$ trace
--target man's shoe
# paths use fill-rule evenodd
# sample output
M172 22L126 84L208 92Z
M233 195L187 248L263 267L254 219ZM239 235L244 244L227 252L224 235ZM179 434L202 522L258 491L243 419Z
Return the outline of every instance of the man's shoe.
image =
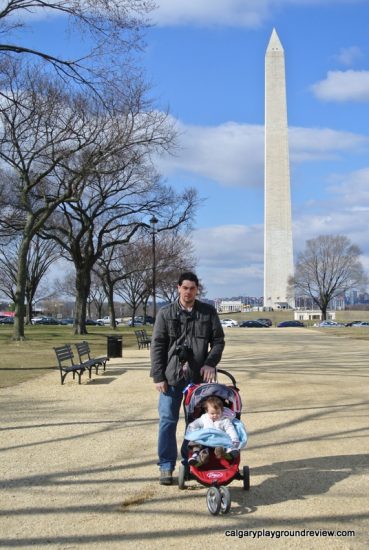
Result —
M159 483L162 485L172 485L173 483L172 471L170 470L160 470L160 474Z

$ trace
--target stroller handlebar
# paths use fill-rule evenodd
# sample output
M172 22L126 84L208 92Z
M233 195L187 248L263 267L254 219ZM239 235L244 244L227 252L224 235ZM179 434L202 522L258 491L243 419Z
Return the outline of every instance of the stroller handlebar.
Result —
M236 381L232 374L231 375L228 371L221 369L216 368L216 374L217 376L219 372L220 373L226 375L231 381L234 387L236 388Z

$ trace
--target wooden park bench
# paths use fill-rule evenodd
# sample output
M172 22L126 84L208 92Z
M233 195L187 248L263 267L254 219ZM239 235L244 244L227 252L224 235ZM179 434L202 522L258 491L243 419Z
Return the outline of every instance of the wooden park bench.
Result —
M89 370L90 377L91 379L91 371L94 367L97 375L99 366L102 366L104 371L106 370L106 363L108 360L108 356L103 356L95 358L91 357L90 347L87 341L84 341L80 343L76 343L76 346L79 357L80 362L85 368Z
M53 347L58 361L61 377L61 384L63 385L65 379L68 373L73 373L73 379L75 379L76 372L78 376L78 383L81 384L81 377L86 367L81 364L74 364L74 356L70 344L66 344L58 347ZM65 365L65 361L69 363L68 365Z
M140 330L135 330L135 333L137 341L138 347L139 349L144 348L149 348L151 344L151 338L147 335L146 330L142 329Z

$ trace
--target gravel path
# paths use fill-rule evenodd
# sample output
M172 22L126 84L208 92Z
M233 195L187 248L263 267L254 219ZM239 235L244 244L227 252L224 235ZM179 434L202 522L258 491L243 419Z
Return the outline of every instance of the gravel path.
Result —
M205 499L206 489L193 480L183 492L177 486L163 487L157 483L156 448L157 422L157 395L148 373L149 355L147 350L127 350L122 359L111 360L106 371L89 381L86 374L80 386L68 376L65 385L61 387L58 372L1 391L1 441L0 548L84 549L189 548L215 549L242 548L294 548L363 549L369 547L368 478L368 350L366 341L350 340L311 330L310 329L227 329L223 367L236 377L244 404L242 418L249 432L249 446L242 454L241 465L248 464L251 470L251 491L244 491L240 480L231 483L232 508L228 515L212 517L208 512ZM182 419L177 437L180 442L184 427Z

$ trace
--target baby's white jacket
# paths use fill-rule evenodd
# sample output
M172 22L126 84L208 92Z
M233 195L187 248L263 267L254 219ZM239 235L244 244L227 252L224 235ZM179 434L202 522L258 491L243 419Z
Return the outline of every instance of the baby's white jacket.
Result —
M206 413L194 421L189 424L187 430L189 432L199 429L217 429L226 432L232 440L233 445L234 449L238 447L240 442L237 432L230 419L224 416L218 420L213 421L207 413Z

